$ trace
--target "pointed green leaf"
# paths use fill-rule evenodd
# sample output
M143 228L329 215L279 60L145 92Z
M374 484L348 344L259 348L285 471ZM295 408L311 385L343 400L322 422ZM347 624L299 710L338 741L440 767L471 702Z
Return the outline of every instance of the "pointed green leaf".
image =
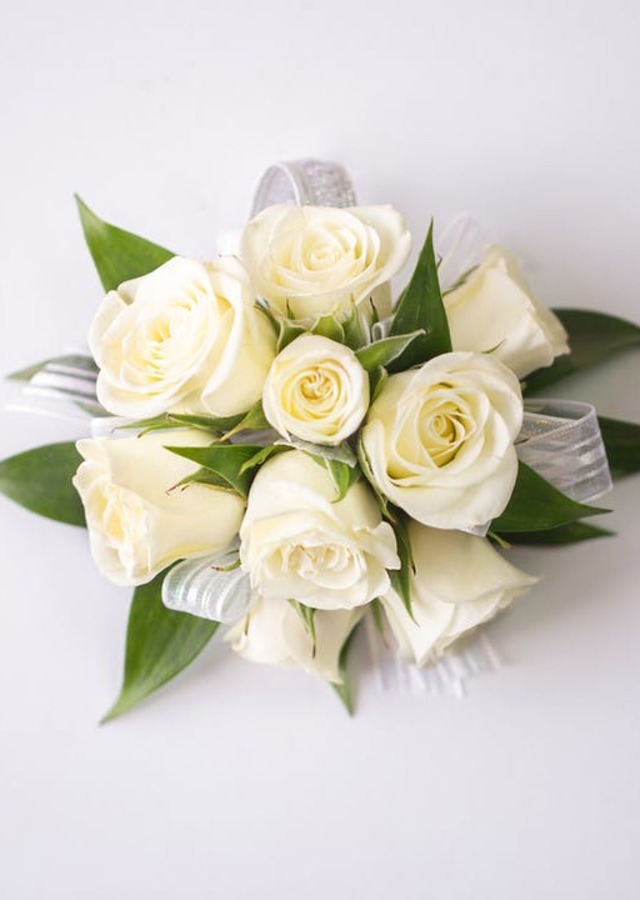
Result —
M511 545L524 545L557 546L573 544L602 537L612 536L616 533L609 530L600 528L581 521L574 521L561 526L543 531L533 532L525 532L503 533L502 537Z
M228 480L219 475L211 469L201 467L194 472L186 476L169 488L169 491L184 489L193 484L207 485L222 490L237 493L236 489L231 486Z
M240 472L241 474L262 465L273 456L283 452L287 452L289 448L283 445L269 445L260 449L242 465Z
M67 354L39 362L6 376L9 380L25 382L29 382L35 375L50 366L54 366L70 368L78 371L79 377L83 377L85 371L89 379L93 380L93 376L97 374L98 368L92 358L88 356L77 354Z
M127 633L123 684L116 702L102 719L103 723L113 719L131 708L177 675L195 659L216 631L219 623L184 613L169 610L162 603L162 583L166 574L166 570L148 583L136 588L130 611Z
M411 576L415 569L409 535L404 518L399 515L393 524L401 566L400 570L394 570L389 572L393 588L401 599L409 615L413 619L411 592Z
M189 427L210 432L218 436L236 427L242 421L243 415L224 417L215 417L200 415L169 413L164 413L155 417L127 422L117 426L117 430L140 430L145 433L157 430L168 430Z
M605 446L611 472L613 478L617 479L640 471L640 424L602 417L597 417Z
M425 336L425 329L419 329L410 334L388 337L372 343L355 352L360 363L366 371L371 372L380 367L386 367L397 358L418 338Z
M243 497L247 497L253 475L252 471L243 471L244 464L256 454L261 448L253 445L229 444L215 444L208 447L181 447L169 446L165 449L192 461L203 467L211 470L221 477Z
M569 334L570 355L559 356L551 366L539 370L526 377L525 395L530 395L539 392L554 383L584 369L606 360L627 349L640 346L640 327L626 320L602 313L576 309L554 309Z
M390 330L390 336L405 335L421 329L425 331L424 336L413 341L402 354L389 365L389 372L399 372L427 361L433 357L451 351L451 340L447 318L442 299L438 278L437 265L433 245L433 221L432 221L414 273L396 308Z
M173 252L134 234L107 223L101 219L76 194L76 200L86 241L105 291L115 290L121 283L146 274L154 270L174 256Z
M301 618L305 626L312 641L312 658L315 658L316 653L317 639L315 620L317 610L294 599L288 601Z
M263 408L261 399L251 407L247 413L240 417L240 421L234 426L224 433L223 439L227 440L239 433L243 431L250 431L263 430L271 427L264 414Z
M332 446L305 441L291 436L287 441L277 441L275 446L282 446L301 450L312 456L335 461L342 462L351 467L355 467L358 461L355 453L346 441L335 446Z
M65 523L80 526L85 526L84 510L80 498L71 481L82 459L73 442L65 442L38 447L11 457L0 462L0 491L19 504L40 515Z
M326 467L334 482L337 492L337 496L333 502L338 502L344 499L350 487L360 479L361 475L360 469L356 466L354 467L339 461L313 457L319 462Z
M352 630L344 644L340 653L338 667L340 676L342 680L341 683L330 683L332 687L342 702L349 716L353 716L355 711L354 695L348 669L349 654L353 645L355 636L361 623L357 623Z
M545 531L583 518L608 512L609 510L578 503L559 491L527 465L520 461L516 484L510 500L504 512L492 522L491 529L501 535L513 532Z
M370 486L373 491L379 506L382 515L392 523L396 523L397 515L386 497L381 492L377 486L375 478L360 434L358 438L357 448L358 454L358 460L362 471Z

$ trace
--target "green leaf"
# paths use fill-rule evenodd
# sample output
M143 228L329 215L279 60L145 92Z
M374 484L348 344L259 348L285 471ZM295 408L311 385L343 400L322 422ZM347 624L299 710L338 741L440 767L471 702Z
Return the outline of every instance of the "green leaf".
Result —
M380 367L369 373L370 383L370 405L374 403L388 379L388 371L384 368Z
M82 459L73 442L65 442L38 447L11 457L0 462L0 491L19 504L38 514L61 522L78 526L85 526L84 510L80 498L71 481Z
M640 471L640 424L602 417L598 417L599 424L607 455L612 476L615 479Z
M360 469L357 466L353 467L345 463L336 460L318 459L318 461L326 467L330 474L336 487L338 494L333 502L338 502L344 499L350 487L360 479L361 475Z
M181 447L169 446L165 448L214 472L218 475L243 497L247 497L253 474L249 471L243 471L244 464L255 455L260 448L253 445L229 444L215 444L208 447Z
M164 413L152 418L136 420L116 426L116 430L141 430L142 434L157 430L166 430L189 427L207 431L218 436L237 426L244 416L238 415L227 417L215 417L199 415Z
M530 395L538 392L552 384L573 374L603 361L629 348L640 346L640 327L620 318L597 312L575 309L554 309L555 313L561 320L569 335L570 354L558 357L551 366L539 370L526 377L525 395Z
M105 291L115 290L121 283L146 274L154 270L174 256L173 252L134 234L107 223L101 219L76 194L76 200L85 238L99 276Z
M380 367L386 367L394 360L401 356L404 351L418 338L425 336L425 329L419 329L410 334L388 337L372 343L356 352L356 356L365 370L371 372Z
M325 337L339 343L344 343L345 335L343 327L334 315L329 314L319 318L315 323L311 331L312 334Z
M197 484L209 486L235 493L237 493L236 489L231 486L227 480L212 470L202 467L192 473L186 476L168 489L168 493L175 490L187 488L190 484Z
M358 461L355 453L347 442L332 446L305 441L292 436L286 441L277 441L275 446L282 446L301 450L309 455L323 459L342 462L351 467L355 467Z
M127 711L178 674L191 663L202 650L218 628L219 623L184 613L169 610L163 605L161 595L166 570L148 583L135 589L129 617L126 642L124 677L120 693L115 703L102 719L102 723L109 721Z
M316 609L308 606L294 599L288 601L297 612L301 618L312 640L312 658L315 658L317 646L317 638L315 621Z
M393 523L397 521L397 516L387 498L382 494L377 486L375 478L360 434L358 438L357 449L358 447L358 459L362 471L370 486L373 491L383 516Z
M263 408L261 399L251 407L247 413L240 417L240 421L223 435L223 439L228 440L233 436L243 431L254 430L263 430L271 427L264 414Z
M398 553L401 563L401 568L389 572L392 586L401 599L410 617L415 621L412 610L411 589L411 575L416 573L408 531L403 517L399 515L393 525L396 537Z
M533 532L525 532L503 533L501 537L505 539L510 545L524 545L554 546L568 545L607 536L612 536L616 533L609 530L600 528L581 521L574 521L561 526L543 531Z
M439 285L436 259L433 247L433 221L432 221L414 273L396 308L390 330L391 336L406 335L421 329L425 331L424 336L413 341L401 355L389 365L390 372L398 372L423 363L435 356L451 351L451 341L448 323Z
M520 460L516 484L510 500L504 512L492 522L492 530L502 535L513 532L528 532L549 530L582 518L609 512L609 510L578 503L559 491L527 465Z
M335 692L342 702L349 716L353 716L355 711L355 704L351 681L348 670L348 663L350 651L360 624L361 623L357 623L352 630L342 647L339 658L338 668L342 683L330 683Z
M274 444L261 448L250 458L243 464L240 470L241 474L252 469L262 465L273 456L283 452L287 452L289 448L284 445Z
M51 365L68 367L86 372L89 377L97 374L98 368L91 357L78 354L69 354L52 358L34 364L28 367L6 376L9 380L25 382L29 382L34 376L46 368Z

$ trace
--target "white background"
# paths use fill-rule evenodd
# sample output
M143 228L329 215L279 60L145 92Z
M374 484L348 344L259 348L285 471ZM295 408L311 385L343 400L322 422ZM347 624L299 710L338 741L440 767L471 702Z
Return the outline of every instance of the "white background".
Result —
M637 478L616 489L611 499L618 538L563 550L518 552L520 566L545 577L540 586L489 629L507 667L472 683L467 702L378 693L371 672L360 681L359 714L350 721L329 689L307 675L255 667L210 646L192 669L135 712L101 729L96 724L118 689L129 597L95 574L81 530L55 525L1 501L0 730L0 895L8 900L182 898L522 898L638 898L640 640ZM104 217L186 254L211 256L218 232L245 220L258 176L273 161L313 154L347 164L362 202L391 202L404 212L418 240L432 214L442 226L459 211L470 211L529 262L529 277L545 303L605 309L640 321L637 265L640 227L639 8L636 2L329 0L250 2L27 2L5 5L0 31L2 111L0 233L0 368L4 373L81 342L101 292L83 244L71 197L75 189ZM640 420L638 356L632 355L565 391L600 403L601 412ZM0 418L0 455L71 435L61 424L5 412Z

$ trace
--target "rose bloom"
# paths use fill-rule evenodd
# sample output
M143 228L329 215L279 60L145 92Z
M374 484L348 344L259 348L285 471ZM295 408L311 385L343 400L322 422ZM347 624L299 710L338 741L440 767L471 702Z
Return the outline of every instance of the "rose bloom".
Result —
M490 619L536 583L537 579L519 570L502 557L487 539L459 532L428 528L411 521L408 528L416 570L410 576L413 620L409 615L400 597L391 589L382 599L383 607L404 658L423 666L435 660L459 638Z
M247 411L260 397L268 369L275 353L275 335L264 314L255 309L253 288L245 270L236 260L229 258L206 264L176 256L149 274L121 285L107 294L94 319L89 334L90 348L100 369L97 385L98 398L105 408L117 415L136 418L152 417L167 411L204 413L216 416L229 416Z
M300 668L333 683L341 683L339 660L342 647L362 615L363 609L324 611L319 609L314 616L315 641L298 611L289 603L280 599L261 599L247 616L227 632L225 638L236 652L249 661L289 668Z
M410 249L410 235L400 214L390 206L353 207L346 209L327 207L277 205L265 209L245 227L241 240L240 256L250 273L258 291L267 300L274 314L308 320L329 313L346 314L372 296L381 317L389 313L389 281L405 263Z
M245 503L237 494L206 485L195 484L169 491L175 484L199 467L164 448L168 434L155 432L142 437L115 439L78 440L77 448L84 459L72 480L84 505L92 555L100 572L118 585L138 585L149 581L175 560L211 554L227 545L239 530ZM191 430L171 431L171 443L182 446L206 446L210 441L208 435Z
M367 412L369 401L369 378L355 354L350 348L327 338L306 333L292 341L273 361L263 391L263 410L268 421L284 437L294 436L309 442L336 446L356 431Z
M361 433L361 453L365 471L382 494L419 522L439 528L469 530L484 526L506 508L516 480L518 464L514 443L522 425L523 405L519 382L511 370L498 361L485 355L457 352L440 355L418 368L390 376L373 404Z
M342 500L335 503L337 493L333 480L325 468L302 451L287 451L266 462L256 476L249 494L247 509L240 531L241 544L240 557L243 570L250 574L252 588L264 599L285 601L292 599L313 608L328 610L350 609L365 604L386 591L389 585L387 570L400 568L394 532L388 523L383 522L376 502L368 486L361 481L351 486Z
M557 356L570 352L564 327L555 314L534 299L512 256L503 248L496 246L487 251L482 262L459 287L444 295L443 299L451 334L453 349L488 353L503 362L521 378L539 368L549 366Z

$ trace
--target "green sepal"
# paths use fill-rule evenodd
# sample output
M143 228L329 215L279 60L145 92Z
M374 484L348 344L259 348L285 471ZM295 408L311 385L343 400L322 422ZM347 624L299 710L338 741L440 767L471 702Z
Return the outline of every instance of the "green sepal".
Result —
M279 333L276 345L276 353L278 354L288 346L293 340L302 335L308 333L307 329L300 325L285 318L278 320Z
M345 345L355 351L369 343L369 336L366 330L361 316L356 306L352 305L350 312L342 324Z
M105 291L116 290L121 283L149 273L172 258L174 254L165 248L127 231L121 229L102 220L76 194L76 200L86 242Z
M554 309L568 333L571 354L557 357L552 365L538 370L526 377L525 395L535 394L566 377L597 364L630 348L640 346L640 327L626 320L606 314L592 311L576 309Z
M197 657L218 628L219 623L185 613L169 610L162 604L162 583L166 574L166 570L146 584L136 588L130 611L127 632L123 683L117 700L100 722L108 722L130 709L177 675Z
M329 682L343 704L349 716L353 716L355 712L355 700L350 675L348 669L348 664L350 651L353 645L354 639L360 625L359 621L353 628L342 647L339 657L338 664L338 668L339 674L342 680L341 683Z
M324 337L339 343L344 344L345 340L345 335L343 326L334 315L329 314L320 317L314 324L311 330L312 334Z
M389 365L389 371L393 373L403 371L416 365L424 363L435 356L451 351L451 340L448 323L439 285L437 266L433 245L433 221L432 221L414 273L395 310L390 330L390 336L406 335L418 330L424 329L425 335L411 342L404 352Z
M504 512L491 523L491 530L501 535L513 532L526 532L545 531L587 517L609 512L610 510L578 503L559 491L545 479L523 462L519 461L518 475L512 495Z
M215 444L208 447L185 447L167 446L166 449L201 466L212 471L226 482L229 486L246 499L253 476L253 471L242 471L244 464L255 455L260 448L253 445L229 444Z
M83 459L72 442L61 442L42 446L17 454L0 462L0 491L17 503L33 512L56 521L78 526L85 526L85 516L81 500L71 481Z
M368 372L372 372L382 367L388 367L390 363L399 358L408 347L417 339L425 335L425 329L419 329L411 333L388 337L374 342L356 351L355 355L364 369Z
M603 417L598 417L599 424L608 459L612 477L617 479L640 471L640 424Z
M293 608L294 608L301 618L312 640L312 658L315 658L317 647L317 638L315 622L316 609L308 606L294 599L288 601Z
M569 545L602 537L614 536L615 532L594 526L588 523L580 521L574 521L561 526L543 531L533 532L527 532L503 533L500 537L511 545L559 546Z

